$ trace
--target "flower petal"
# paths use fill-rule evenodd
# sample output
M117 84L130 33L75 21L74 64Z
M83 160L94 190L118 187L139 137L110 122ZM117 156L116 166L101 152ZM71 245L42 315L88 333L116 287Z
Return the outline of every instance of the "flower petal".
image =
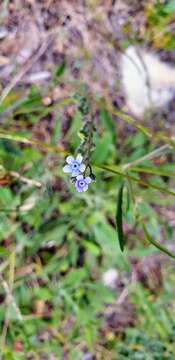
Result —
M76 160L80 165L83 159L82 155L80 154L78 154L76 158Z
M63 168L63 172L66 173L71 173L72 171L71 166L69 165L65 165Z
M84 172L86 167L84 163L82 163L81 165L80 163L79 170L80 172Z
M86 185L82 188L84 192L88 190L88 185Z
M90 177L86 177L85 180L86 183L89 184L93 181L92 180Z
M79 192L83 192L85 190L77 185L79 184L75 184L76 190Z
M66 158L66 162L69 164L71 164L74 160L75 159L71 156L69 156Z
M84 179L83 175L78 175L77 178L77 180L80 180Z
M73 177L77 177L80 173L79 169L72 170L71 168L72 174Z

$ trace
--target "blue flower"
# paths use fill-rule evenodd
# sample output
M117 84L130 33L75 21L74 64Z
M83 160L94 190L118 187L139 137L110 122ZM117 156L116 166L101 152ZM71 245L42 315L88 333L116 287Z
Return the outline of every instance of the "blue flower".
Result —
M85 177L85 179L83 175L78 175L76 179L75 186L78 192L83 192L88 190L88 186L92 181L93 180L89 177Z
M68 156L66 159L67 165L64 166L63 171L66 173L71 173L71 176L74 177L78 176L79 175L84 172L86 167L84 163L82 163L82 161L83 159L81 154L78 154L75 160L72 156Z

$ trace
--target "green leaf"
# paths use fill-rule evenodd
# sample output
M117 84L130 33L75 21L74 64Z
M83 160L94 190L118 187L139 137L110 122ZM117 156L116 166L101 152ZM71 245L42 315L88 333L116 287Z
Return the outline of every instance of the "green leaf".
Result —
M164 8L164 12L165 10L166 14L171 15L171 14L174 15L175 9L175 1L173 0L171 0L171 2L170 0Z
M129 263L126 257L127 256L122 256L119 241L116 241L117 234L116 233L116 228L107 222L105 218L102 219L102 220L97 223L93 226L92 226L95 238L96 243L100 245L102 257L102 265L105 269L110 268L112 264L125 271L129 271L130 269Z
M96 164L100 165L107 161L109 157L109 155L113 149L113 146L111 142L111 135L108 133L110 132L106 132L102 138L98 138L98 139L96 142L96 147L92 157L92 161Z
M87 273L86 269L82 268L83 269L77 269L69 272L65 279L64 280L64 287L70 286L71 287L76 287L80 286L81 283L86 280L87 276Z
M101 253L99 246L98 246L94 243L93 242L84 240L84 244L87 250L95 256L99 256Z
M62 62L58 67L55 73L56 78L60 77L64 74L66 67L66 62L64 59Z
M114 121L111 116L107 110L102 110L101 113L101 118L103 125L105 128L109 133L111 137L112 142L115 144L116 142L116 125Z
M116 225L118 237L120 248L123 253L125 245L125 240L123 230L123 211L122 207L123 203L123 198L124 182L123 182L120 187L118 194L117 212L116 213Z

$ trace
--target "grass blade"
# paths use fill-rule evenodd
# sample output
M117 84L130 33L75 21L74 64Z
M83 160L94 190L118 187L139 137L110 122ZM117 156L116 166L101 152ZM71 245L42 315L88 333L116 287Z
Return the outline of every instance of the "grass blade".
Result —
M27 138L27 137L17 134L13 133L9 133L2 131L0 131L0 139L5 139L25 144L30 145L38 146L45 150L49 151L47 152L58 153L62 153L67 154L67 153L62 146L53 146L55 145L45 143L41 141L30 139Z
M123 197L124 183L122 183L119 190L118 195L116 217L116 225L118 236L118 237L120 248L122 252L124 251L125 241L123 230L123 211L122 207L123 203Z

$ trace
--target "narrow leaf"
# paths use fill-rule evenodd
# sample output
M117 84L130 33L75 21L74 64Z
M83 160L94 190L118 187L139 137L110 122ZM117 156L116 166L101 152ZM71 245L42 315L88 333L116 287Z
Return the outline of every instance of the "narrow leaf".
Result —
M123 194L124 184L123 182L119 190L118 195L118 199L116 215L116 225L118 237L120 248L122 252L124 251L125 241L123 230L123 211L122 207L123 203Z
M57 78L62 76L64 74L66 67L66 62L64 59L57 69L55 74Z

